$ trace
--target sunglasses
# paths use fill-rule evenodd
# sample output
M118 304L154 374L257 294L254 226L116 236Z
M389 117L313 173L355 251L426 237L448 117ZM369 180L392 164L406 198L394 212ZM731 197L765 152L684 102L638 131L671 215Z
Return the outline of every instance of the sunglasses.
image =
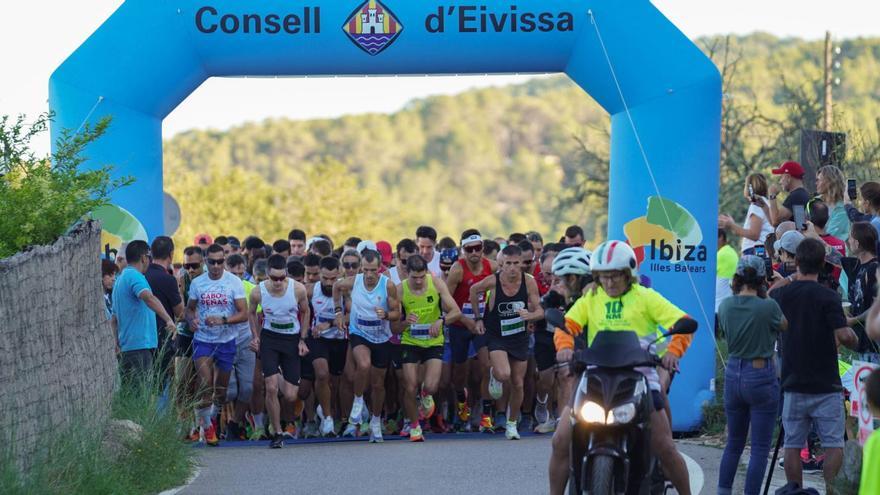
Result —
M462 248L466 253L470 253L481 252L483 248L482 244L477 244L479 245L470 246L466 246Z
M207 263L210 265L222 265L226 262L225 261L224 259L209 259L211 258L207 259Z
M200 268L202 264L200 263L186 263L182 266L187 270L195 270Z
M268 277L273 281L278 282L284 281L287 277L288 276L278 276L278 277L269 275L271 276Z
M355 269L359 267L359 263L356 262L354 263L343 262L342 264L345 269Z

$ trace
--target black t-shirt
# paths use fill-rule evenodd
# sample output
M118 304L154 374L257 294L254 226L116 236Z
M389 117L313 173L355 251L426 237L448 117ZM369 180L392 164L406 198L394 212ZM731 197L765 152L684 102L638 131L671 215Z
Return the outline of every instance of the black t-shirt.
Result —
M814 281L796 281L772 291L769 295L777 301L789 323L789 329L782 332L782 364L781 371L783 391L816 394L837 392L842 390L838 369L838 356L834 330L848 326L838 294Z
M160 265L153 263L148 267L145 277L154 295L160 302L169 316L174 317L174 313L173 308L182 302L179 288L176 279L170 274ZM156 319L157 323L157 330L160 338L165 339L165 322L157 315Z
M810 198L808 193L802 186L790 192L783 203L784 207L793 212L794 205L801 205L805 207L809 201Z

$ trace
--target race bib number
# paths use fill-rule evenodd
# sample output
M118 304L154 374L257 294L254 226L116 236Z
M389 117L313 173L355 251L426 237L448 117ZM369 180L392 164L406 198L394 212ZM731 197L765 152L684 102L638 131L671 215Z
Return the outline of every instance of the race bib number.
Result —
M430 332L431 324L411 324L410 327L410 334L412 338L422 340L426 340L430 338Z
M517 334L526 331L525 321L520 317L516 317L509 319L502 319L500 323L501 323L501 333L502 337L505 337Z
M357 323L358 327L367 334L371 336L379 337L382 333L383 329L383 320L368 320L358 318Z
M462 307L462 315L467 318L474 320L476 316L473 310L473 306L469 303L464 303ZM481 315L485 313L485 303L481 302L479 306L479 312Z

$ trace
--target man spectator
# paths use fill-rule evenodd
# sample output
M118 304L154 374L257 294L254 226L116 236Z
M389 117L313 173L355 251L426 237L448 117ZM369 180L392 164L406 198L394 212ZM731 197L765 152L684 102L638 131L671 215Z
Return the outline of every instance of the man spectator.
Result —
M564 235L564 243L569 247L575 246L576 247L583 247L585 242L584 232L582 228L576 225L572 225L567 228Z
M717 243L718 247L716 255L716 289L715 312L717 313L721 302L726 298L732 295L731 281L735 273L739 259L737 251L727 243L727 234L725 229L718 229L718 239Z
M805 207L809 201L809 195L803 185L804 168L798 163L793 161L784 162L778 169L773 169L772 174L781 176L778 187L775 183L769 187L768 203L770 207L771 222L775 227L784 221L793 219L793 210L795 205L800 205ZM776 198L780 191L780 186L783 191L789 193L781 206L778 206Z
M126 267L117 278L113 290L113 314L111 318L111 325L116 339L117 351L120 355L120 367L124 378L134 378L134 374L143 376L151 370L153 363L153 355L158 343L155 316L164 322L165 332L173 332L175 328L174 320L164 309L161 302L154 296L144 275L147 271L151 258L150 249L145 241L137 240L126 245L125 257L128 262Z
M104 295L106 314L108 321L112 315L112 291L119 268L114 262L108 259L102 259L102 283Z
M816 233L822 241L833 249L840 253L841 257L846 256L846 243L842 240L835 237L827 233L825 229L829 218L829 211L828 207L824 202L818 201L814 201L810 207L810 219L815 229ZM841 268L835 267L832 272L832 276L835 281L839 282Z
M292 229L288 235L288 240L290 248L290 255L299 256L305 256L306 252L306 236L305 232L299 229Z
M160 236L155 238L151 246L151 250L153 259L146 271L145 277L154 295L159 300L167 314L172 315L177 319L182 318L184 307L177 281L171 273L171 267L173 260L174 245L172 239L166 236ZM173 334L165 331L165 321L157 315L156 322L158 341L158 353L156 357L160 363L161 369L170 373L170 366L173 356Z
M126 248L128 243L122 242L116 254L114 260L120 272L127 266L127 264L125 253Z
M804 238L803 234L797 231L788 231L783 234L779 240L774 243L775 252L780 262L775 270L783 277L787 277L796 273L795 256L797 249Z
M782 418L785 435L784 465L787 481L802 484L802 465L800 453L811 430L815 428L825 449L824 476L827 486L835 478L843 462L844 426L843 390L838 371L838 345L857 348L858 339L852 329L848 327L838 294L818 283L818 276L825 262L825 245L817 239L805 239L797 246L795 260L797 272L787 277L775 276L776 281L770 291L770 296L777 301L789 323L789 329L782 334L781 356L782 360L781 384L784 395Z

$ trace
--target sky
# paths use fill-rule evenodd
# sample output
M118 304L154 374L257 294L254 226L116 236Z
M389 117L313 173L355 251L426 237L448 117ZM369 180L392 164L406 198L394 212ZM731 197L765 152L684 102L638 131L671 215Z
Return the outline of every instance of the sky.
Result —
M526 81L529 76L459 76L454 77L343 78L335 79L259 79L213 78L208 80L164 120L163 132L166 137L191 128L225 129L247 121L257 121L272 117L303 119L369 112L393 112L412 99L435 94L453 94L472 88ZM48 79L52 71L90 35L121 4L122 0L32 0L24 1L4 0L0 10L0 59L5 67L0 79L0 114L19 114L34 115L47 110ZM837 39L880 35L880 0L839 0L832 2L813 0L654 0L654 4L689 37L728 33L741 34L763 31L782 37L793 36L808 39L820 39L830 29ZM48 135L34 145L40 154L48 151ZM362 98L364 93L374 95L369 99Z

